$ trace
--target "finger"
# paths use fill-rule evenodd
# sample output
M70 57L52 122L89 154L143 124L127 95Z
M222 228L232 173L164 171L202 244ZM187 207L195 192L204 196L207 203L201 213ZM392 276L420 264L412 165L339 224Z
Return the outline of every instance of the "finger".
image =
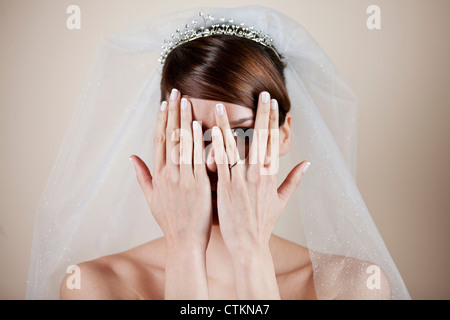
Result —
M282 204L283 209L292 195L299 185L304 174L309 167L311 163L307 161L303 161L292 169L286 178L280 186L279 185L278 192L279 198Z
M253 136L252 143L250 147L249 156L249 164L258 164L261 168L264 164L267 145L268 133L268 125L270 113L270 94L264 90L259 97L257 111Z
M168 115L166 131L166 165L178 165L179 161L179 155L177 151L180 132L180 93L176 88L171 91L168 107Z
M204 151L205 147L204 145L202 128L200 122L194 120L192 123L194 151L193 150L194 170L194 176L198 177L206 173L206 168L204 158Z
M153 189L152 182L152 176L145 162L135 155L130 156L130 158L134 166L136 174L137 179L148 201L152 198L152 193Z
M234 137L231 131L227 114L225 107L223 104L220 103L216 105L216 111L215 116L216 122L218 126L224 134L225 144L225 150L227 154L230 163L234 163L239 160L239 155Z
M227 156L224 147L222 132L218 126L214 126L212 129L212 140L214 151L214 158L216 163L218 175L218 179L224 181L230 181L230 171L228 165Z
M166 160L166 137L167 111L167 102L163 101L160 106L160 110L158 113L158 117L155 132L153 144L154 152L154 173L157 174L161 171L165 164Z
M192 162L193 142L191 125L192 121L192 111L190 102L185 98L181 98L181 121L180 144L180 177L186 177L193 178Z
M220 103L216 105L215 119L218 126L223 134L224 138L225 151L228 158L228 164L234 164L240 160L239 151L237 147L235 139L232 133L227 114L225 107L223 104ZM240 165L234 165L233 168L234 174L241 174L241 170Z
M276 174L278 170L279 150L279 124L278 104L276 100L272 99L271 103L271 107L269 117L269 125L267 145L264 164L264 169L266 174Z
M208 130L204 133L203 132L203 137L204 141L211 141L205 148L204 155L205 153L205 164L208 166L214 165L215 163L215 159L214 148L212 142L212 137L211 135L209 140L205 140L206 132L210 131L209 132L211 133L212 130Z

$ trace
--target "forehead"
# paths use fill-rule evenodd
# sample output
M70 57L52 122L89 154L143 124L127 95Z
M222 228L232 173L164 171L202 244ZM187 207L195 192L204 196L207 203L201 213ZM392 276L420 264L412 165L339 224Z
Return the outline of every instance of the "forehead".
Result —
M215 108L218 103L222 103L225 107L229 122L236 121L243 118L255 117L255 111L247 107L235 104L218 101L208 100L193 98L186 96L187 99L191 102L192 106L193 120L201 121L204 128L210 128L216 125L215 116Z

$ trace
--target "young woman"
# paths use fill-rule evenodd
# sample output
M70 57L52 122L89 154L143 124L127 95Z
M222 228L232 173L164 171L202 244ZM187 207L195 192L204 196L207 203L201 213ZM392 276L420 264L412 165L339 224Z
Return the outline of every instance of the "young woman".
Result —
M98 93L87 103L97 106L111 102L111 110L101 115L105 124L120 119L114 127L111 147L93 151L89 164L101 164L85 190L69 226L77 225L73 234L93 236L92 251L87 255L87 243L79 244L71 233L65 251L76 250L76 255L77 275L67 272L60 283L60 299L375 299L408 298L407 291L357 191L352 175L354 150L348 142L353 140L351 113L355 106L354 96L315 43L298 25L273 10L262 8L221 9L216 13L243 18L257 17L261 28L247 28L229 19L215 25L212 18L201 15L204 25L186 26L163 50L161 76L145 77L148 43L153 29L149 26L115 38L100 55L103 69L93 73L103 79ZM145 151L129 153L145 201L145 211L129 178L130 170L121 169L120 150L131 144L142 145L142 137L148 137L148 128L153 128L151 161ZM286 235L304 234L306 241L289 240L273 232L284 215ZM111 244L147 235L143 230L153 234L147 242L130 248ZM124 215L132 207L152 216L154 222ZM160 107L155 109L155 79L159 79ZM128 96L131 102L126 109L114 109ZM124 66L117 75L111 77L108 72L115 66ZM157 225L162 232L158 238L148 225ZM95 227L81 224L81 215ZM270 32L277 46L261 31ZM306 180L306 186L298 192L301 180ZM149 108L155 118L146 117ZM126 181L119 190L119 178ZM111 118L123 113L125 118ZM112 59L118 51L120 59ZM103 190L118 191L107 194Z

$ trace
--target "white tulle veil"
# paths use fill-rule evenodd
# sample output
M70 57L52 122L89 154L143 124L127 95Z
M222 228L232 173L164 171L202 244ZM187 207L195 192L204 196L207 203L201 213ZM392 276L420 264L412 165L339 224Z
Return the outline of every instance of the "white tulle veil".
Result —
M161 231L154 219L138 183L129 155L137 154L152 168L152 144L160 96L161 65L158 61L162 44L176 30L198 18L199 12L244 23L271 35L275 47L282 54L287 65L285 73L287 87L292 105L292 141L289 153L280 159L279 182L283 181L289 171L298 163L306 159L313 163L291 199L275 230L276 234L309 248L314 271L315 286L318 298L327 299L329 286L339 287L340 275L345 274L345 259L338 272L330 267L329 254L347 257L348 261L364 261L380 267L389 280L393 299L410 299L409 294L356 186L357 98L324 52L303 27L288 17L272 9L260 7L235 8L198 8L151 18L117 34L102 37L44 192L37 209L26 299L58 299L60 285L68 266L109 254L126 250L161 236Z

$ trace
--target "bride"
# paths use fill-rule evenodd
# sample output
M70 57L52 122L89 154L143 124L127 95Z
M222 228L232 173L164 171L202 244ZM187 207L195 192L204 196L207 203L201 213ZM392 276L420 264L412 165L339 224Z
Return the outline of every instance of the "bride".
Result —
M125 242L142 233L143 223L126 217L128 211L122 202L129 201L131 207L136 207L137 193L109 194L111 211L115 213L114 203L121 208L118 216L97 212L92 203L90 211L129 235L124 237L89 226L90 234L77 231L81 241L84 236L92 235L95 254L76 242L73 236L63 238L80 252L77 262L81 287L74 289L68 285L72 277L69 272L59 278L61 299L407 299L408 293L359 195L352 176L353 154L349 141L353 139L351 112L355 104L354 96L329 62L301 27L274 11L266 8L241 8L216 11L243 20L252 16L261 17L264 32L271 31L273 39L255 28L248 28L231 20L216 22L200 13L201 28L195 20L164 46L160 61L162 65L159 78L160 108L154 108L155 91L144 89L132 105L143 107L140 116L129 117L121 123L137 120L142 137L148 135L146 127L153 128L152 162L143 161L145 152L132 152L131 162L147 207L146 212L163 233L128 249L110 243ZM133 45L149 37L150 27L144 25L143 30L135 29L127 35L120 35L106 53L131 52L124 45ZM294 231L290 240L275 233L276 225L286 215L287 223ZM112 149L116 155L118 148L140 140L116 140L128 135L119 125ZM127 80L115 76L115 89L127 88ZM154 87L156 82L153 78L141 81L145 88ZM134 80L140 77L139 70L135 76L125 68L121 72ZM114 157L101 163L114 171ZM104 103L102 95L97 94L93 106ZM139 57L147 45L134 52L143 62L148 56ZM294 241L295 236L303 232L306 241ZM115 112L105 109L104 122ZM102 72L102 88L109 78ZM96 218L84 215L96 227ZM297 161L302 154L308 156L308 161ZM121 187L135 190L130 184L124 183ZM297 192L303 179L307 186ZM144 117L150 108L154 117ZM112 60L100 55L107 65ZM84 197L95 204L94 196ZM104 149L97 154L109 156ZM36 278L31 268L30 279ZM71 249L65 246L66 257ZM115 113L129 112L128 108ZM193 11L184 13L187 18Z

